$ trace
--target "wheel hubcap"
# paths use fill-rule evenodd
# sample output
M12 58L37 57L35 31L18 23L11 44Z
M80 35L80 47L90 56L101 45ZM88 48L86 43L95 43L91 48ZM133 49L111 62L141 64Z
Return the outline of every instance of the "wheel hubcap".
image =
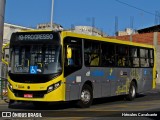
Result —
M81 94L81 99L84 103L88 103L90 100L90 96L91 98L90 92L86 90L83 90Z
M136 87L132 86L131 94L132 98L135 96L136 92L135 88Z

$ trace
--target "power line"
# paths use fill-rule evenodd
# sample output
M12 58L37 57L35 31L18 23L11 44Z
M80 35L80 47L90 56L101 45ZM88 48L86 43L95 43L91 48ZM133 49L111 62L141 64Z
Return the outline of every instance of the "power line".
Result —
M120 3L128 6L133 8L144 12L148 14L156 16L155 15L155 14L151 12L145 10L134 6L124 2L118 0L114 0Z

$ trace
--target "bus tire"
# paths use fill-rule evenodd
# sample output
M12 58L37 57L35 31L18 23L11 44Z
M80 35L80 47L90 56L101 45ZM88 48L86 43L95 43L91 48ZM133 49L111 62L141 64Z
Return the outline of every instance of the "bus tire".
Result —
M131 101L135 99L136 95L136 86L135 82L131 82L129 89L129 92L127 96L126 97L127 100Z
M9 105L13 104L15 101L13 100L9 100Z
M78 107L82 108L86 108L90 107L91 103L92 105L93 97L93 91L91 87L89 85L85 84L82 89L80 96L80 100L77 102Z

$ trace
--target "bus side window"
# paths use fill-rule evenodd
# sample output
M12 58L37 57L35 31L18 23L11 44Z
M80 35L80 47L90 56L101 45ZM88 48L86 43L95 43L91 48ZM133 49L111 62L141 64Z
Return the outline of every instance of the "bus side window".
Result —
M99 64L99 56L96 54L92 54L90 58L91 60L90 61L90 65L93 66L98 66Z
M116 48L117 60L118 64L116 64L120 67L128 67L130 63L129 58L129 47L125 45L117 45Z
M96 41L86 40L84 42L84 55L85 65L88 66L99 66L100 56L100 43Z
M154 51L152 50L150 50L149 55L150 60L149 61L149 66L152 67L154 66Z
M115 45L110 43L102 43L101 46L101 66L106 67L111 67L115 66Z
M130 67L139 67L139 61L140 63L139 58L139 49L135 47L130 47L130 51L129 55L130 53L129 63Z
M119 57L118 62L118 66L126 66L126 62L125 57Z
M85 65L88 66L90 65L90 56L92 56L88 53L85 53L84 56Z
M69 37L66 37L64 40L64 76L66 76L80 69L81 69L82 65L82 39Z

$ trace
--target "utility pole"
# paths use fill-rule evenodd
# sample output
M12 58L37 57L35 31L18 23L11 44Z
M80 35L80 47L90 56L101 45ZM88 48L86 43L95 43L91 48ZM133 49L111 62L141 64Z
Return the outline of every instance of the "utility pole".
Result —
M96 18L92 17L92 35L94 35L95 23L95 19Z
M118 36L118 16L115 16L115 36Z
M2 76L2 70L3 72L2 67L2 50L3 40L3 36L4 22L5 7L6 0L0 0L0 89L1 87L0 92L1 96L3 91L2 89L3 87ZM1 98L2 100L2 95Z
M53 18L54 6L54 0L52 0L51 11L51 27L50 25L51 29L52 31L53 29Z
M4 18L5 10L5 6L6 0L0 0L0 65L2 61L2 53L1 55L2 51L3 40L3 36L4 22Z
M134 17L132 15L130 18L130 29L131 27L130 39L131 43L133 40L133 36L132 35L134 31L133 32L133 27Z

